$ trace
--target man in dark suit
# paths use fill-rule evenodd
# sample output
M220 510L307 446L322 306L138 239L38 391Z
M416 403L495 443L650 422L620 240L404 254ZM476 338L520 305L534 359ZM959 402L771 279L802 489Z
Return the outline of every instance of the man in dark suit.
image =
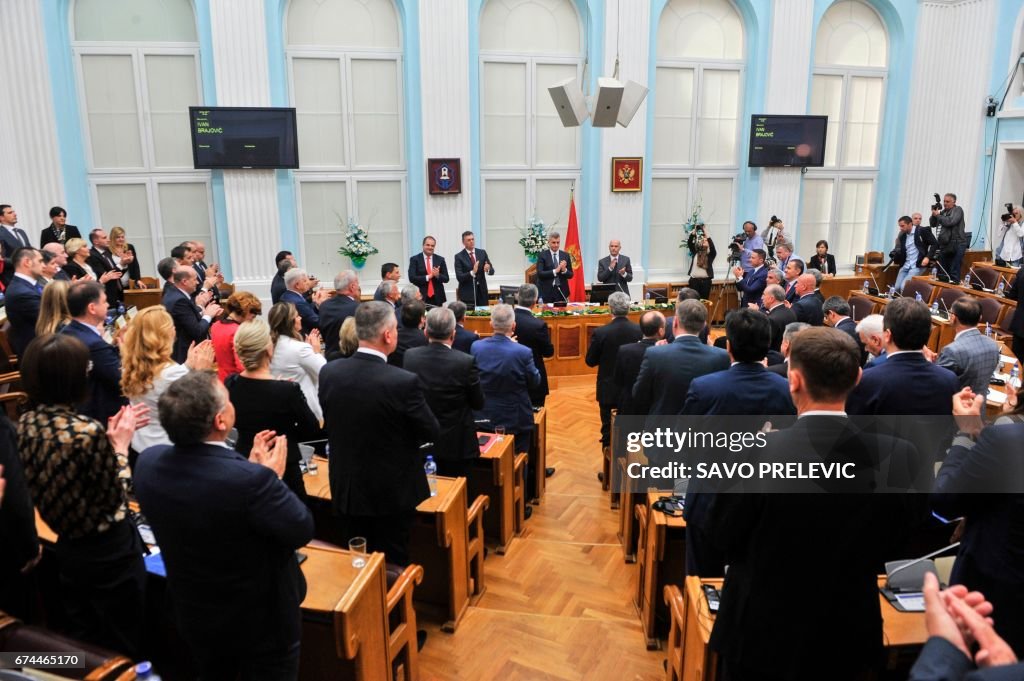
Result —
M640 341L620 346L618 352L612 379L617 394L616 403L619 415L633 415L638 414L635 407L632 390L638 376L646 352L665 336L665 319L661 312L650 310L641 315L639 325L642 336Z
M291 251L279 251L275 257L275 261L276 273L273 278L271 284L271 295L272 303L276 304L287 289L284 282L284 275L288 269L298 266Z
M388 357L388 364L399 367L403 367L405 353L412 348L426 346L428 342L423 330L424 317L426 312L424 303L418 300L412 300L402 306L398 328L398 338L396 348Z
M90 231L89 238L91 245L88 263L100 281L104 284L108 302L115 307L123 301L123 287L122 278L123 274L114 262L109 246L109 237L104 229L98 228ZM112 272L116 274L107 274Z
M778 417L795 414L787 380L766 370L762 363L769 348L772 329L766 315L758 311L743 308L729 312L725 320L728 352L733 365L727 370L696 377L691 382L681 414L688 416L736 416L730 422L730 430L753 432L763 427L765 419L757 416L770 416L774 426L780 426ZM684 514L687 522L686 541L686 560L687 574L705 577L718 577L724 574L725 558L716 548L707 531L716 498L714 485L693 483L688 490Z
M549 303L567 302L570 291L568 280L573 277L572 257L567 252L560 249L560 232L553 231L548 234L548 249L540 252L537 258L537 275L540 300Z
M359 305L355 315L360 346L351 358L331 361L320 371L319 396L331 451L330 483L334 508L341 519L344 535L366 537L369 551L384 551L389 562L408 565L408 545L417 505L431 495L419 446L427 442L437 442L439 424L426 402L421 382L415 374L387 364L387 356L395 350L398 339L397 322L392 308L386 304L374 301Z
M936 230L937 254L952 283L958 283L960 279L961 262L969 240L966 232L964 210L956 204L957 198L955 194L947 193L943 196L942 209L932 209L930 220L930 226Z
M16 227L18 220L16 211L9 205L0 203L0 254L4 261L3 271L0 275L0 281L5 287L13 276L14 268L10 258L19 248L32 246L27 234L20 228Z
M936 512L948 518L965 517L966 521L961 543L950 580L954 584L962 584L973 591L981 591L995 607L996 619L995 629L1013 648L1018 656L1024 656L1024 564L1019 557L1024 554L1024 466L1019 455L1011 456L1011 452L1019 452L1024 436L1024 423L1019 422L983 427L984 395L976 394L967 386L953 397L952 408L960 430L937 475L931 499L932 506Z
M890 254L890 258L899 268L894 288L898 292L902 293L904 282L909 279L924 273L925 268L934 265L936 251L938 244L930 228L925 226L915 226L910 216L901 216L898 221L899 230L894 249Z
M301 605L307 586L294 552L313 538L314 524L310 511L281 480L287 457L287 439L267 431L257 434L249 459L224 444L235 422L235 411L215 372L192 372L172 383L159 399L159 419L174 446L157 445L140 456L133 472L135 493L158 541L174 600L178 629L192 651L201 679L247 678L293 679L298 677L301 633Z
M456 322L455 339L453 344L453 348L469 354L472 344L479 340L479 334L464 328L464 322L466 311L466 304L460 301L456 300L454 301L448 301L445 305L453 312Z
M597 278L600 283L616 285L619 291L629 295L628 283L633 280L633 273L629 257L621 254L621 241L614 239L609 242L609 255L599 260Z
M326 298L329 293L325 290L318 290L313 293L312 300L307 300L306 295L315 284L311 280L306 271L300 268L292 268L284 275L286 290L279 301L294 304L301 319L302 333L307 336L313 329L319 329L320 323L319 306Z
M587 366L599 366L596 381L596 397L599 405L601 421L601 447L608 447L610 443L611 410L617 406L618 392L613 381L613 374L617 356L620 346L637 342L642 336L639 325L628 319L630 302L627 294L619 291L609 295L608 303L613 319L607 324L594 331L585 359Z
M856 326L859 339L867 354L864 365L865 369L878 366L884 362L887 357L884 334L884 317L879 314L871 314L863 318Z
M381 286L386 282L392 282L397 289L400 278L400 268L396 263L388 262L381 265ZM375 301L386 301L384 292L379 285L373 296Z
M883 664L882 622L876 580L883 561L894 554L895 538L904 534L909 524L903 494L870 494L886 459L907 460L917 456L911 444L887 436L870 434L852 425L842 408L860 373L858 348L847 335L828 328L803 330L792 342L789 386L799 418L791 428L766 434L766 447L756 449L757 461L808 464L825 462L852 465L853 479L785 480L780 488L798 494L761 493L770 483L754 483L750 492L718 495L708 531L729 564L709 645L720 655L728 678L743 679L779 679L866 679ZM811 617L805 609L784 607L793 597L786 585L813 565L827 565L829 608ZM803 642L798 649L786 644L794 639ZM737 455L749 459L752 451Z
M42 292L42 286L37 282L42 275L42 259L38 250L26 246L14 252L12 258L15 272L6 290L5 308L10 326L9 341L14 354L20 357L35 335L35 326L38 319Z
M1018 301L1007 329L1013 335L1012 344L1012 350L1020 362L1024 365L1024 275L1024 268L1019 268L1012 287L1007 288L1005 294L1007 299Z
M771 331L771 338L770 349L778 352L781 348L783 335L787 325L797 321L796 314L785 303L786 294L781 285L768 285L762 296L761 301L769 320Z
M795 288L797 299L792 303L791 307L799 321L806 323L812 326L823 326L822 302L815 292L815 279L812 274L806 273L798 278Z
M67 213L61 206L54 206L49 210L49 215L52 223L41 231L40 240L40 249L51 243L58 243L62 248L69 238L82 238L79 229L74 225L67 224Z
M443 257L435 253L436 239L431 236L426 236L422 243L422 253L411 257L408 269L409 280L418 287L421 292L424 303L431 306L442 306L446 300L446 295L444 287L450 279L446 263Z
M89 350L91 364L88 380L88 400L79 409L80 413L95 419L105 425L108 418L117 413L126 402L122 396L120 384L122 369L118 348L102 339L101 332L109 306L102 285L94 281L77 281L70 286L67 298L68 308L73 320L60 332L74 337L84 343Z
M452 349L456 327L454 314L448 308L434 308L427 313L426 331L429 345L410 349L405 355L403 367L418 376L425 386L427 403L440 424L440 433L434 447L439 474L452 477L469 477L474 460L480 455L473 412L484 407L484 397L475 360L471 355Z
M522 345L531 350L535 366L540 374L540 382L529 390L532 405L536 407L543 406L549 393L547 373L544 358L553 356L554 348L550 338L550 331L547 323L533 315L533 308L536 303L538 295L538 288L531 284L522 284L517 295L518 304L514 307L515 323L515 338Z
M792 340L801 331L807 328L811 328L809 324L794 321L787 325L783 332L780 353L783 357L783 361L774 364L770 363L767 367L768 371L787 378L789 365L788 361Z
M221 298L218 286L223 282L223 276L221 272L219 264L208 265L205 261L206 248L204 243L200 241L191 241L186 242L190 247L193 266L197 273L199 279L205 290L211 291L214 302L220 302Z
M326 359L331 360L341 357L339 346L341 327L345 320L354 315L361 299L361 289L357 274L352 270L343 270L334 279L335 295L323 301L319 309L319 326L324 344Z
M849 303L840 296L831 296L822 304L823 321L824 325L840 330L849 335L857 344L861 351L861 360L862 366L867 359L867 354L857 329L857 325L851 317L851 309Z
M44 286L51 281L60 280L70 282L72 278L62 269L67 263L67 255L64 247L55 242L52 242L42 247L41 251L43 266L43 275L42 277Z
M732 272L737 278L736 287L742 294L741 307L745 307L750 304L758 304L767 284L767 270L764 265L766 255L763 249L755 249L750 256L751 269L747 272L740 266L736 266Z
M39 561L42 555L35 524L34 506L25 478L22 462L19 458L15 427L5 415L0 414L0 544L4 549L0 556L0 611L22 619L27 619L31 613L31 602L34 592L31 575L26 577Z
M635 411L640 414L659 415L677 415L683 407L691 381L695 377L727 369L730 363L728 352L723 349L712 347L700 342L698 335L707 322L707 309L699 300L685 300L676 306L676 336L672 343L649 348L644 356L639 374L633 387L633 402Z
M475 235L470 230L462 233L463 250L455 254L454 260L456 276L458 284L457 293L457 299L469 306L486 306L488 302L488 292L486 276L494 274L494 270L485 250L475 247Z
M187 358L189 348L193 342L197 344L208 338L211 321L221 313L221 307L215 303L210 302L211 296L209 292L201 293L193 303L192 295L199 283L195 270L190 267L179 266L173 271L170 288L165 287L162 303L174 320L176 336L172 358L179 364L184 363Z

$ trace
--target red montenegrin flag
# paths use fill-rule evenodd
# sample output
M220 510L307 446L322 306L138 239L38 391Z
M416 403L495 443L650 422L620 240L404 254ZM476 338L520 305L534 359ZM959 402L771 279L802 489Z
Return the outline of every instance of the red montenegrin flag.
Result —
M570 302L586 302L585 279L581 254L578 221L573 194L571 191L570 198L569 218L565 244L565 249L572 259L573 277L568 282L570 286Z

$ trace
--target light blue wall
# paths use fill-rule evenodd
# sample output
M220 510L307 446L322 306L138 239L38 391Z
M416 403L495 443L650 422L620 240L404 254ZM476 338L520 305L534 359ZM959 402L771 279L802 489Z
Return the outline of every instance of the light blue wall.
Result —
M602 147L601 129L594 128L589 119L581 126L582 164L581 180L576 193L576 206L579 223L581 254L587 279L593 279L597 271L590 272L587 263L595 262L599 249ZM481 165L480 114L480 17L485 0L470 0L468 24L469 46L469 78L472 221L471 229L479 236L483 237L480 169ZM586 55L590 65L589 74L590 92L597 92L597 77L603 76L605 18L605 0L573 0L579 13L584 32ZM481 244L486 246L486 241L482 237Z
M771 23L771 0L735 0L744 25L745 39L745 63L743 79L742 108L738 125L742 135L737 153L740 168L737 174L735 210L733 216L737 232L742 221L750 219L759 222L756 212L759 198L761 169L746 168L746 160L749 141L749 122L752 114L761 113L764 105ZM648 81L651 88L647 102L647 134L645 157L642 236L641 245L641 259L645 269L649 260L649 232L651 219L653 138L656 89L657 37L660 18L669 0L652 0L650 23ZM680 221L680 240L682 237L682 221ZM681 267L684 258L680 255Z

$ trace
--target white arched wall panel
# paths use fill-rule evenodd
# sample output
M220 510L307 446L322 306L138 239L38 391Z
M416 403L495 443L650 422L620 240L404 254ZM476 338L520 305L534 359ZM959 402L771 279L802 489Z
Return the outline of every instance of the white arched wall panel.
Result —
M575 56L582 52L582 39L579 19L571 3L563 0L486 0L480 22L480 49L493 52L514 52L520 54L561 54Z
M40 5L36 0L4 0L0 5L0 26L4 27L3 56L0 60L0 79L6 92L15 95L5 99L0 109L0 146L4 151L4 161L0 165L0 202L12 204L19 215L19 223L36 246L41 230L49 224L48 209L55 205L66 205L61 167L61 158L56 135L56 121L46 53L48 46L44 33ZM70 215L72 223L91 228L86 206L78 206L79 213Z
M872 8L859 0L840 0L828 8L819 25L815 47L815 64L822 65L884 68L888 62L888 36L880 18Z
M288 9L286 42L292 47L308 45L341 47L349 49L355 47L389 47L395 49L401 49L401 38L398 18L392 0L345 0L330 2L319 0L291 0Z

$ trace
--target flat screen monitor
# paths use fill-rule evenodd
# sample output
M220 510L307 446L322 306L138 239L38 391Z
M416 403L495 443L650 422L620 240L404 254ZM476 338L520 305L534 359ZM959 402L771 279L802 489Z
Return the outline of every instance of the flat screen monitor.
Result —
M622 290L615 284L603 284L599 283L591 285L590 300L591 303L606 304L609 297L612 293Z
M508 286L502 285L499 289L499 294L500 302L511 305L516 305L519 288L519 286Z
M215 107L189 107L194 166L198 169L299 169L297 142L296 113L294 108Z
M809 116L753 115L751 119L750 141L748 161L748 167L820 167L824 165L824 155L826 140L827 116Z

